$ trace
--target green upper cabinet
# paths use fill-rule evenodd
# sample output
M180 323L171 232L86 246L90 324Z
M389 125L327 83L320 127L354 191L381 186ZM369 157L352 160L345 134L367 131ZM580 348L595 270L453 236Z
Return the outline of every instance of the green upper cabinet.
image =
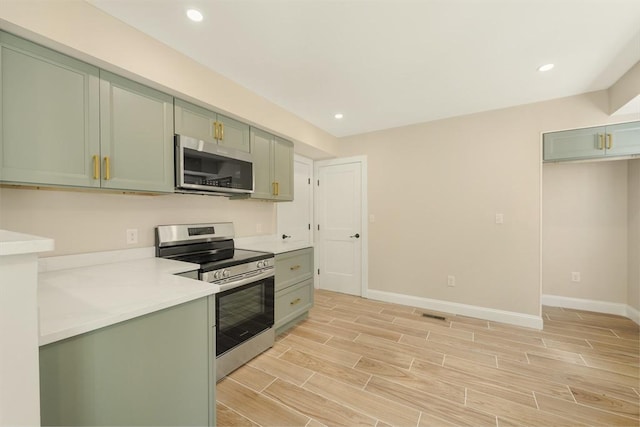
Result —
M276 137L273 147L273 180L276 184L276 191L275 200L290 201L294 200L293 187L293 180L294 176L293 169L293 161L294 153L293 144L289 141Z
M182 135L189 136L206 141L223 145L248 152L250 151L250 129L249 125L195 105L186 102L179 99L175 99L175 133Z
M254 174L254 193L249 197L260 199L273 199L272 190L271 163L271 156L272 146L274 142L274 136L259 129L251 128L251 150L253 158Z
M250 194L250 198L280 201L293 201L293 144L259 129L251 128L251 149L254 165L254 193Z
M549 133L543 135L544 161L580 160L619 156L640 155L640 121L621 124Z
M21 184L86 187L97 187L134 191L174 192L173 137L173 101L172 97L9 34L0 32L0 106L0 181Z
M613 156L640 155L640 121L633 122L614 125L607 127L607 154Z
M102 172L102 187L113 189L162 192L174 192L173 134L173 100L171 96L107 72L100 70L100 104Z
M99 72L97 68L0 31L0 182L72 186L99 187L100 179L94 179L94 162L100 162L99 103Z

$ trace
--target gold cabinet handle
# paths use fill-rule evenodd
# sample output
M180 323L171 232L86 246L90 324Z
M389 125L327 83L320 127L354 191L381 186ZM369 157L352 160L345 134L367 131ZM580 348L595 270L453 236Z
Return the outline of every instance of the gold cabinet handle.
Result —
M301 266L300 265L296 265L289 268L291 269L289 270L294 271L300 269Z
M106 157L105 155L104 160L105 175L104 178L105 180L109 180L111 179L110 164L110 159L107 155Z
M100 171L99 173L100 163L99 156L95 154L92 158L93 164L93 179L96 180L100 179Z
M218 124L217 122L213 122L214 138L215 139L217 140L218 138Z
M276 188L276 182L272 182L272 193L273 195L277 195Z
M278 196L279 194L279 182L275 182L275 195Z
M613 138L612 134L607 134L608 140L607 145L607 149L612 149L613 145Z
M296 299L290 302L291 307L292 306L297 304L302 300L299 298Z
M224 140L224 123L219 123L220 135L220 140Z
M598 148L600 150L604 149L604 134L598 134L599 137Z

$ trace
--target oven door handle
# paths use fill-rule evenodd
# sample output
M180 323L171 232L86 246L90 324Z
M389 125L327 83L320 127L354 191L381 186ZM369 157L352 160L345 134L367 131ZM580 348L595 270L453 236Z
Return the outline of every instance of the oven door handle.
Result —
M262 271L256 274L251 275L235 281L228 283L219 284L220 292L235 288L254 282L274 276L274 269L270 267L270 269Z

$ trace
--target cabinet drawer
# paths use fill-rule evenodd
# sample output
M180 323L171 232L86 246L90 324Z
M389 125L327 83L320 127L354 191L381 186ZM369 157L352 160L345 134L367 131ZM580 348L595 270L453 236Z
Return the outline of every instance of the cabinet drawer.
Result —
M276 255L275 260L275 289L278 290L286 288L296 283L313 277L313 248L307 248L299 250Z
M309 310L313 304L313 280L309 279L303 282L277 292L275 296L275 329L281 326L292 320L301 314Z

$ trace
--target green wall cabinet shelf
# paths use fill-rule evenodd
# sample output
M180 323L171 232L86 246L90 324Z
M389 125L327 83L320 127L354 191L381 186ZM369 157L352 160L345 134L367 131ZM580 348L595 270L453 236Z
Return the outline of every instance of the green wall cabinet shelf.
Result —
M543 153L545 162L597 159L634 156L640 155L640 121L626 123L557 132L543 134Z

